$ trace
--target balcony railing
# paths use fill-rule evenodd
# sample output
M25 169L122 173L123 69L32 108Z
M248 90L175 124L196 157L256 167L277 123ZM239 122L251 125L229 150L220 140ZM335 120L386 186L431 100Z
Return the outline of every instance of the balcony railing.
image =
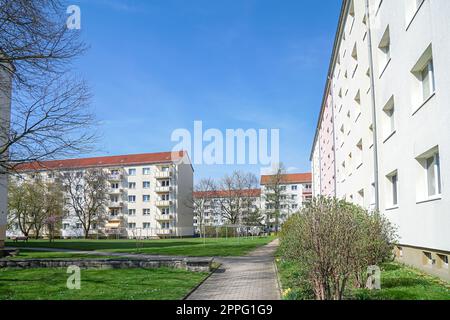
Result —
M169 171L160 171L155 173L155 178L158 179L167 179L172 177L173 175L173 171L171 170L167 170Z
M174 220L174 215L168 214L159 214L156 216L156 220L159 221L169 221Z
M167 193L172 191L172 187L168 186L157 186L156 188L156 192L159 193Z
M110 194L119 194L124 192L124 189L120 188L110 188L109 191Z
M108 175L108 180L113 181L121 181L123 179L123 175L121 174L112 174Z
M174 230L170 229L158 229L156 233L158 234L156 235L173 235L175 233Z
M110 208L120 208L124 207L124 202L120 201L109 201L108 206Z
M172 205L172 201L170 200L160 200L156 201L156 206L161 207L167 207Z

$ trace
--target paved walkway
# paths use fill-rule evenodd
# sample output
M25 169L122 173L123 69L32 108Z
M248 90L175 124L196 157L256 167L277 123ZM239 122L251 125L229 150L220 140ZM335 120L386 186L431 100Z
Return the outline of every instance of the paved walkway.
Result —
M187 300L280 300L280 292L278 286L277 276L274 264L274 253L278 245L278 241L275 241L254 251L250 254L244 257L222 258L215 259L223 265L213 274L189 296Z

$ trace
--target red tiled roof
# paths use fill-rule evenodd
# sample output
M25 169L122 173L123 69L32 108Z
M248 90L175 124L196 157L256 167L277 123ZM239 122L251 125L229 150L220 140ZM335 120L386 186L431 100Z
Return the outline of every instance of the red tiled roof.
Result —
M15 169L18 171L32 171L47 170L68 169L72 169L92 167L122 166L125 165L138 165L162 163L170 163L182 159L185 154L184 150L179 152L170 152L152 153L128 155L111 156L61 160L55 160L36 162L26 163L18 165Z
M311 183L312 181L312 174L310 173L298 173L294 174L286 174L282 175L282 183L288 184L301 183ZM261 185L266 185L271 183L271 179L273 179L274 175L262 175L261 178Z
M238 194L242 196L251 197L260 197L261 193L261 189L248 189L244 190L221 190L213 191L193 192L194 199L195 198L200 198L204 197L209 198L224 198Z

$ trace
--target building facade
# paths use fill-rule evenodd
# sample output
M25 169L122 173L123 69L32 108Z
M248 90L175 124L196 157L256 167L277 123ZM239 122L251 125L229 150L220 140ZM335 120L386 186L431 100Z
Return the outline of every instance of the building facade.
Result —
M0 65L0 148L5 145L9 131L11 100L11 79L9 71L5 69L3 65ZM6 238L7 220L7 196L8 188L7 184L8 182L6 170L0 166L0 250L4 247L4 243Z
M203 216L203 225L208 226L221 226L229 224L226 218L226 213L224 212L223 205L229 203L223 200L232 197L241 197L250 200L251 209L260 213L261 217L260 224L271 230L275 230L275 219L269 215L275 210L268 200L269 195L272 189L270 186L275 176L267 175L263 175L260 179L260 188L245 190L239 190L232 192L223 190L204 192L194 192L194 197L197 206L202 206ZM279 224L281 224L291 215L298 212L304 204L312 199L312 182L311 173L301 173L299 174L283 174L278 184L281 190L280 195L280 203L281 211ZM199 221L202 217L194 209L194 225L197 231L200 225ZM244 220L238 223L246 224Z
M303 205L312 199L312 173L295 173L291 174L284 174L279 178L272 175L261 175L261 206L263 209L266 217L265 222L268 227L272 230L275 230L275 225L276 219L271 214L275 209L270 200L270 195L274 190L274 184L276 179L278 186L275 188L280 188L280 211L279 224L281 225L293 214L299 212Z
M232 224L228 221L224 206L228 207L235 202L231 199L240 197L245 199L246 205L248 207L248 211L252 212L261 211L261 189L247 189L249 190L225 191L221 190L213 191L193 192L194 202L194 226L196 233L200 233L200 228L204 227L216 227ZM247 224L241 218L238 224Z
M329 184L331 175L335 177L336 186L334 195L365 207L380 210L399 228L400 241L396 251L399 260L446 279L450 279L448 260L450 253L450 234L447 230L450 225L450 191L446 184L450 178L450 111L448 107L450 76L447 71L450 53L450 2L445 0L344 0L328 75L326 87L311 157L314 181L315 194L332 195L323 188L323 183ZM334 137L331 148L322 149L326 136L323 132L328 126L329 119L325 115L331 106ZM335 157L334 175L329 174L329 165L324 158L329 150L333 150Z
M193 179L193 168L186 152L164 152L158 153L66 160L41 162L37 164L24 164L18 168L21 176L51 180L56 178L55 172L63 173L70 171L82 174L86 170L90 168L101 168L107 175L108 193L107 216L103 225L94 225L91 232L93 236L98 234L131 238L155 238L193 236L193 210L188 204L192 197ZM84 235L81 223L74 213L69 211L65 215L62 224L61 236L65 238L80 237ZM17 227L9 231L10 236L18 234ZM69 197L66 201L72 201Z

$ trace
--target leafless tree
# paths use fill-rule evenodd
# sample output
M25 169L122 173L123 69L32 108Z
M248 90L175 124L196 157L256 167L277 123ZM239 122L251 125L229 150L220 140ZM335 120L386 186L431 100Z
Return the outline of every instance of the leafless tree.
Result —
M99 225L106 220L106 209L109 201L108 194L109 188L107 172L100 168L94 168L81 171L74 170L61 173L61 179L67 198L66 207L74 216L76 220L80 222L83 228L85 238L88 238L90 230L94 224Z
M243 223L245 217L251 213L255 209L253 205L255 196L251 192L256 189L258 180L254 174L235 171L231 176L227 175L223 178L221 180L219 184L219 188L223 194L223 196L219 198L221 211L224 218L231 224Z
M211 202L217 191L217 187L215 181L210 178L205 178L200 180L194 187L194 192L192 197L188 204L188 207L193 209L197 222L197 227L200 235L202 238L204 231L204 224L205 214L209 209L214 207Z
M87 49L81 40L79 31L66 29L66 9L60 0L0 0L0 75L0 96L11 101L11 127L4 118L0 123L0 145L0 173L4 173L15 168L17 164L76 154L91 150L96 135L92 128L94 119L88 107L90 95L87 85L72 73L72 61Z
M280 225L280 219L282 216L282 208L289 208L292 201L288 196L286 189L285 176L287 172L283 164L280 164L275 173L269 177L269 181L265 185L265 190L264 195L266 207L265 212L267 219L275 219L275 232L278 233Z

